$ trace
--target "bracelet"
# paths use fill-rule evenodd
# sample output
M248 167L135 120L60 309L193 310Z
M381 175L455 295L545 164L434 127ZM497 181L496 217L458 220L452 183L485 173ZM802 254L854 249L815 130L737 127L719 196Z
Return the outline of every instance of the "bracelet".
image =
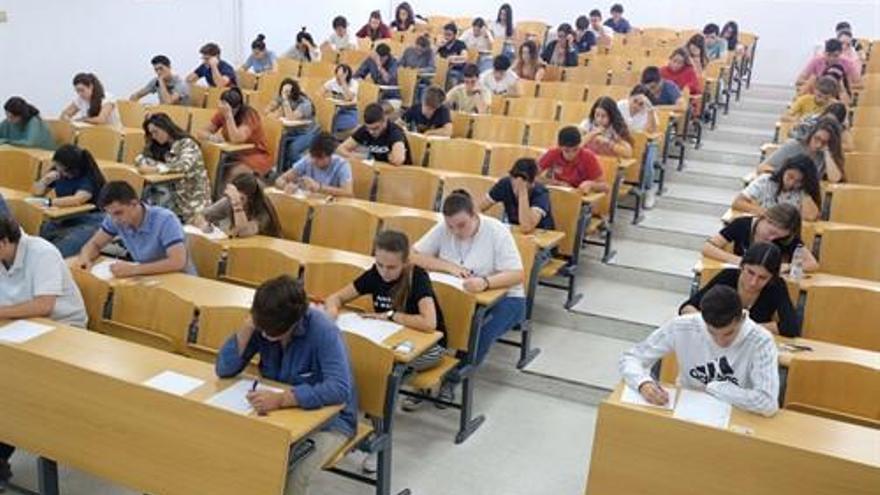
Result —
M47 200L48 206L51 207L53 202L53 199L50 197L48 197Z

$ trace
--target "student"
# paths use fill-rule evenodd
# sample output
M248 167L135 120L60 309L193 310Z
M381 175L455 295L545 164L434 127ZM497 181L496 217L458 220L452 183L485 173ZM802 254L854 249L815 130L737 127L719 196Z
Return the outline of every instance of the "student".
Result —
M483 18L477 16L472 22L472 26L464 31L460 36L460 40L464 42L467 50L478 53L478 65L482 71L487 69L491 63L492 58L491 55L494 39L490 30L487 26Z
M116 99L110 94L105 92L102 84L94 74L88 73L79 73L73 78L73 83L77 96L71 104L62 111L61 120L69 120L96 125L107 125L115 127L122 126L114 100Z
M629 130L635 132L656 133L659 126L659 120L655 109L650 99L650 90L644 85L639 84L634 87L628 98L618 101L617 106Z
M518 55L513 70L519 78L538 82L542 81L545 73L545 63L541 60L537 46L534 41L528 40L520 44Z
M112 274L119 278L175 272L196 273L194 267L189 263L182 226L175 214L165 208L147 205L140 200L131 185L122 181L111 181L105 185L100 194L97 204L107 213L100 228L84 246L78 256L77 265L83 269L89 269L101 252L115 237L119 236L133 262L118 261L109 266Z
M590 28L590 21L587 16L581 15L575 20L575 45L578 53L585 53L590 51L597 43L597 39L595 33Z
M233 156L235 162L228 166L223 182L242 173L255 173L261 176L265 176L274 168L268 148L259 113L244 102L244 98L240 89L234 87L224 91L221 95L217 112L208 124L197 132L197 138L215 141L224 141L236 144L253 144L253 149L236 152ZM222 130L222 138L216 134Z
M323 90L324 96L348 103L356 102L359 85L358 80L353 78L353 72L350 66L346 64L340 64L335 67L334 77L324 83ZM358 120L357 110L355 106L345 106L341 107L337 107L333 123L333 131L336 133L347 131L357 126Z
M702 34L697 33L692 36L689 39L686 45L687 52L689 53L691 62L697 75L701 76L709 62L709 58L706 52L705 39Z
M710 60L725 60L728 52L727 41L720 37L720 30L718 24L710 23L703 28L703 34L705 41L706 54Z
M538 164L541 171L537 181L547 184L574 187L585 193L596 192L607 192L609 188L608 184L604 181L603 170L595 154L587 148L581 146L582 139L580 131L574 126L566 126L559 131L557 140L558 146L550 149L540 157Z
M252 70L254 73L259 74L266 72L276 72L278 68L276 55L271 51L267 49L265 41L265 35L259 33L251 44L251 53L241 67L242 71Z
M798 88L798 95L815 94L818 80L827 77L831 78L836 82L838 89L836 99L841 102L848 105L852 104L853 93L846 71L842 65L838 64L834 64L827 67L818 79L812 78Z
M391 49L387 44L383 43L377 45L372 53L362 63L354 75L355 78L364 79L368 77L377 85L391 86L397 84L398 62L395 57L391 54Z
M577 66L577 56L578 52L575 43L575 35L571 25L564 23L557 28L557 38L549 42L544 48L542 55L542 60L548 64L553 65L571 67Z
M615 101L611 97L603 96L596 100L587 119L581 123L581 127L584 132L584 146L598 155L622 158L630 158L633 154L633 140L625 121L619 110Z
M364 109L364 125L360 126L354 133L343 142L339 149L339 154L346 158L356 158L358 146L366 147L368 158L378 161L389 163L393 165L401 165L411 163L410 151L404 130L394 123L389 121L381 104L377 103L371 103Z
M38 109L20 97L15 96L8 99L4 104L6 117L0 124L0 145L7 144L14 146L52 150L56 149L56 144L48 126L41 118Z
M310 144L308 156L304 156L297 161L290 170L279 176L275 183L276 187L288 193L294 193L299 187L309 192L327 194L339 197L353 197L353 181L351 168L349 162L335 153L336 149L336 140L331 134L322 132L315 136Z
M538 166L534 159L528 158L522 158L517 160L511 168L508 177L500 178L482 200L479 206L481 213L486 211L499 202L503 204L507 220L510 224L519 225L522 233L529 234L538 229L552 230L554 226L549 192L544 185L535 181L538 173Z
M220 58L221 52L220 47L215 43L211 42L202 46L199 51L203 62L191 73L186 77L186 81L191 84L196 82L201 79L204 78L208 86L225 88L237 85L235 70L233 66Z
M739 268L724 268L702 288L679 307L679 314L683 315L700 312L701 303L706 293L716 286L726 286L736 290L742 304L748 313L749 319L761 325L770 332L788 337L798 337L800 333L800 323L788 293L786 282L779 276L782 263L782 255L778 247L771 243L756 243L749 248L743 256Z
M487 312L480 333L474 363L479 365L485 358L492 343L505 333L523 322L525 315L525 294L523 286L523 265L514 240L509 228L496 219L477 214L472 199L466 191L456 189L443 201L442 212L445 220L434 227L413 246L413 262L427 271L443 272L463 279L463 287L466 292L477 293L492 289L505 289L507 294Z
M514 35L514 28L512 8L508 2L500 6L495 19L491 26L492 33L495 38L506 39L504 40L512 39Z
M594 35L599 46L610 47L613 41L615 31L609 25L603 25L601 11L594 9L589 12L590 22L590 30Z
M295 40L295 45L288 49L285 53L285 57L302 62L315 62L320 61L321 53L312 36L307 31L305 25L297 34Z
M449 63L449 78L454 85L459 81L461 73L468 59L468 51L467 47L463 41L457 38L458 29L454 22L449 22L443 28L443 38L442 43L437 49L438 56L447 59Z
M54 192L54 197L46 198L50 206L69 207L95 204L98 196L105 183L105 179L90 152L75 145L67 144L60 147L52 156L52 164L39 180L34 183L32 191L36 196L45 196L50 192ZM58 248L64 258L76 255L99 227L104 216L99 212L89 212L58 220L49 221L43 224L39 234Z
M840 36L840 34L844 32L849 33L851 40L851 44L853 48L859 56L859 58L863 59L866 57L865 48L859 40L859 39L853 37L853 31L852 27L850 23L846 21L842 21L835 25L835 32L836 36Z
M860 84L861 64L855 64L849 59L842 57L843 46L839 40L833 38L826 41L823 53L812 58L798 77L797 84L807 83L812 78L816 78L820 77L825 69L831 65L840 64L845 70L850 84L857 88Z
M671 81L681 90L688 89L691 96L702 94L703 83L699 74L692 63L692 58L689 52L684 48L677 48L670 57L668 64L660 69L660 75L663 79Z
M773 416L778 410L779 378L777 349L771 334L746 316L740 299L735 290L726 286L717 286L706 292L701 301L702 313L680 316L664 324L645 340L624 353L620 360L619 369L627 386L637 391L651 404L666 405L670 398L651 375L651 367L669 353L674 351L679 370L676 383L684 388L701 390L740 409L766 416Z
M451 137L453 128L450 111L444 104L446 96L444 91L436 86L430 86L423 92L421 104L409 107L400 118L412 131L431 136Z
M623 17L624 9L621 4L613 4L610 10L611 17L604 22L604 25L611 28L615 33L626 34L630 32L632 28L628 20Z
M816 126L802 139L791 139L787 141L767 158L758 168L758 173L770 173L780 169L785 162L792 157L799 155L805 155L812 159L817 168L817 175L820 179L835 183L843 181L844 156L841 143L841 125L833 118L827 117L817 121Z
M721 34L721 38L725 40L727 44L727 48L729 52L733 52L737 50L739 45L738 42L738 24L734 21L729 21L722 26Z
M276 237L280 234L280 226L276 211L264 193L261 184L255 176L250 174L244 174L236 177L226 186L223 197L202 211L193 218L192 224L209 234L216 227L231 237L247 237L257 235Z
M650 98L653 105L677 105L681 96L681 92L676 84L662 77L660 69L654 66L649 66L643 70L641 78L641 84L646 86L650 92Z
M479 70L475 64L466 64L462 72L463 78L463 82L452 88L447 94L447 102L451 109L459 112L483 114L488 113L489 106L491 103L491 93L483 88L479 83Z
M157 76L152 79L142 88L129 97L129 101L138 101L149 94L157 94L159 104L168 105L187 105L189 101L190 92L188 84L178 75L172 72L170 59L164 55L156 55L151 60L151 64Z
M432 49L429 35L424 34L416 38L414 46L407 47L404 51L400 59L400 66L406 68L412 68L417 69L421 72L434 72L436 69L435 64L434 53Z
M755 217L747 216L736 218L705 242L702 249L702 255L708 258L737 265L741 264L744 253L755 243L773 243L780 248L783 258L783 272L787 272L795 250L803 244L800 237L801 227L801 218L799 210L792 205L783 203L772 207ZM818 263L808 249L804 249L803 269L808 272L818 269Z
M157 113L148 116L144 122L145 143L144 150L135 159L135 165L141 174L183 174L183 178L175 182L173 187L163 193L171 199L166 201L168 207L185 223L189 223L195 215L209 205L211 196L208 175L201 148L195 140L173 122L167 114ZM163 204L160 200L151 204Z
M480 83L487 91L493 95L513 97L520 96L521 92L519 85L519 78L514 72L510 70L511 64L510 60L506 57L502 55L497 55L492 62L492 69L484 71L480 77Z
M390 28L399 33L411 31L415 25L415 15L411 6L408 2L403 2L397 6L395 10L394 20L390 23Z
M382 22L381 13L379 10L373 10L370 14L368 23L364 25L361 29L356 32L356 37L361 38L366 38L372 41L375 41L381 39L388 39L392 37L391 31L387 25Z
M343 405L344 409L324 426L321 430L311 433L303 440L311 444L312 449L305 457L296 459L291 454L284 491L285 495L301 495L309 493L311 478L355 434L357 422L357 396L347 350L338 328L322 311L310 308L308 298L300 283L288 275L283 275L265 282L257 288L251 308L251 316L242 327L226 341L217 356L215 371L220 378L230 378L239 375L259 353L259 377L291 385L283 391L257 390L247 393L247 400L260 415L288 407L311 410L334 405Z
M832 102L826 106L821 113L810 115L804 118L796 125L791 128L788 138L802 140L811 133L819 121L826 117L834 120L840 124L841 130L841 147L844 152L850 152L854 150L853 136L848 123L848 110L847 106L840 102Z
M798 121L805 117L822 112L827 105L835 101L839 95L839 86L836 80L829 76L822 76L816 82L813 94L804 94L796 98L782 118L785 121Z
M847 30L842 30L837 32L837 39L841 42L842 48L841 57L849 60L850 62L859 66L863 63L863 59L853 46L853 36L851 31Z
M351 50L357 49L356 43L351 39L347 30L348 26L348 20L343 16L335 16L332 22L332 27L333 31L328 37L326 41L322 43L321 48L328 47L336 51Z
M768 208L781 203L792 204L800 209L802 217L808 221L815 221L819 217L821 201L821 193L815 165L811 159L803 154L787 159L780 169L770 174L762 174L752 181L748 185L733 201L733 209L757 215L761 214Z
M291 78L285 78L280 85L278 96L269 103L264 113L271 116L288 120L308 122L303 126L286 130L282 139L281 148L284 153L280 161L280 167L284 170L299 159L308 148L311 141L320 130L315 120L315 111L313 103L307 95L303 93L297 81Z

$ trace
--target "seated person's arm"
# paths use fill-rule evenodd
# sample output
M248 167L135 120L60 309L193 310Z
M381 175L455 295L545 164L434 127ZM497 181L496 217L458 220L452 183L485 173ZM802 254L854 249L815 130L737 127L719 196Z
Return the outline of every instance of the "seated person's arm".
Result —
M186 82L191 84L194 83L200 79L200 77L194 72L190 72L186 77Z
M395 312L392 320L406 327L425 332L432 332L436 331L437 323L437 318L435 302L431 297L422 297L418 303L418 314L409 314L401 312Z
M177 272L184 270L187 263L187 250L183 241L171 246L166 249L166 258L149 263L138 264L133 266L127 276L138 276ZM111 271L113 270L113 266L111 266Z
M388 157L389 161L392 165L403 165L406 159L406 147L403 141L399 141L392 144L392 147Z
M801 216L804 221L814 221L818 220L820 213L820 209L809 195L804 194L802 198L801 205Z
M540 172L536 178L536 181L543 184L550 185L569 187L569 184L565 182L552 177L551 176L551 168L546 168Z
M129 99L131 101L138 101L147 95L149 93L143 88L137 91L130 96Z
M230 142L236 144L246 143L251 134L251 127L245 124L240 125L236 124L235 119L231 111L226 117L226 128L228 137Z
M544 67L540 67L536 70L535 77L535 81L540 83L543 79L545 74L545 70Z
M478 205L478 209L481 213L487 211L498 202L491 197L491 190L490 193L483 196Z
M87 117L83 119L83 121L89 123L98 125L107 124L109 123L110 116L113 110L114 110L115 104L111 102L104 102L101 107L99 114L94 117Z
M319 183L309 177L303 177L304 184L304 188L310 191L310 192L326 194L337 197L353 197L353 185L350 179L341 183L340 187L336 187Z
M803 250L803 268L805 272L813 272L819 270L819 263L813 255L811 251L805 246Z
M447 261L433 255L419 253L418 251L413 250L412 255L413 263L430 272L439 272L446 273L461 278L467 278L471 272L467 269L454 263Z
M83 269L90 269L93 262L100 254L101 250L112 241L113 237L101 228L99 228L88 242L84 245L79 254L77 260L77 265Z
M210 122L200 129L196 130L195 135L196 138L202 140L211 140L214 135L218 132L219 128L211 122Z
M725 250L724 248L729 242L725 237L718 233L709 238L703 245L701 253L705 257L724 262L738 265L741 261L741 257Z
M5 306L0 305L0 319L15 319L32 318L49 317L54 309L57 296L53 295L38 295L28 301Z
M436 136L451 137L453 130L453 125L450 121L439 128L429 129L425 131L424 135Z
M92 192L85 190L78 190L73 195L61 197L57 197L52 200L52 206L65 207L71 207L83 205L89 202L92 198Z
M743 388L728 381L712 381L706 387L706 392L741 409L766 416L773 416L779 409L778 401L779 385L778 356L774 340L769 338L762 342L760 347L753 351L752 362L749 373L752 389Z
M275 182L275 187L279 189L284 190L287 192L293 192L291 191L287 191L287 186L290 184L295 184L298 178L298 175L294 166L289 169L279 176L277 178Z
M249 316L242 327L234 334L230 336L221 348L217 355L217 359L215 363L215 372L221 378L227 378L235 376L242 372L256 353L256 346L251 344L255 328Z
M760 215L765 212L765 208L762 207L744 191L739 193L735 198L732 204L733 209L756 215Z
M616 156L620 158L631 158L633 154L633 149L631 144L625 140L620 139L613 143L613 150Z
M352 393L351 372L346 347L342 342L342 338L338 332L325 331L320 333L320 341L316 348L318 365L323 377L322 381L315 383L305 383L293 386L290 396L291 402L285 403L282 407L299 407L307 410L320 408L325 406L345 403Z
M675 320L671 320L650 334L648 338L623 353L619 362L619 371L627 386L637 391L650 402L654 404L663 405L667 403L669 398L665 391L657 385L651 373L651 369L656 362L674 350L674 340L671 327L675 324Z
M508 96L513 97L519 97L522 93L521 85L519 81L520 80L516 80L508 89Z
M72 119L77 112L77 108L75 104L71 103L63 110L60 116L62 120L68 120Z
M773 173L775 170L774 166L768 161L770 160L766 160L758 166L757 170L757 174Z
M358 147L358 143L351 137L349 137L337 148L337 153L342 156L348 158L360 158L356 152Z
M329 296L324 302L324 311L333 319L337 318L342 307L349 302L355 299L360 295L357 291L352 283L351 283Z
M823 152L825 156L825 172L827 180L832 183L838 183L844 180L843 173L840 167L839 167L830 151L826 149Z
M461 51L458 55L450 55L448 58L450 64L459 64L467 62L468 51L466 49Z

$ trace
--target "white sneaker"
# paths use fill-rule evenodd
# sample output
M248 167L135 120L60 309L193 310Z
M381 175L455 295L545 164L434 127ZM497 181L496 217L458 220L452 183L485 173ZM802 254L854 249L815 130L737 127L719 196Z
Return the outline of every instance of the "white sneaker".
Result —
M655 205L656 201L656 192L652 189L646 192L645 195L643 205L644 209L648 210L652 209Z
M375 474L377 471L377 457L378 457L376 453L366 453L364 460L362 461L361 468L364 474Z

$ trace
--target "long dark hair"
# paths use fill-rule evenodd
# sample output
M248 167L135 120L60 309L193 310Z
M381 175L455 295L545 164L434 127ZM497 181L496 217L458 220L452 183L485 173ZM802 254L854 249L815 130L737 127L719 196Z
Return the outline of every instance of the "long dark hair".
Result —
M105 97L105 92L103 86L95 75L91 73L80 73L75 75L73 82L73 86L82 85L90 87L92 90L92 94L89 103L88 117L94 117L100 114L102 104Z
M256 112L252 108L245 103L243 95L240 89L236 87L232 87L222 93L220 99L228 104L232 108L236 125L240 125L249 112Z
M147 116L144 121L142 126L145 134L145 140L144 155L155 160L164 161L166 155L170 149L173 143L181 139L190 137L183 129L176 125L170 117L166 113L159 112ZM152 139L149 129L150 124L157 127L169 135L170 141L164 144L159 143Z
M394 311L405 311L406 307L406 303L411 293L413 273L413 267L409 260L410 247L408 237L403 233L392 230L384 230L377 235L375 242L375 250L382 250L399 255L404 265L401 275L394 283L391 292L392 303Z
M595 113L598 107L608 114L611 127L618 136L632 145L633 140L625 120L622 115L614 99L608 96L604 96L597 99L590 111L589 116L589 121L594 123Z
M29 122L31 118L35 117L39 118L39 110L22 98L17 96L9 98L4 105L4 110L13 115L22 119L21 124L23 126Z
M814 134L821 130L828 132L829 136L828 147L835 162L843 174L845 162L845 156L842 147L841 135L843 131L841 123L837 122L835 118L831 117L822 117L817 122L814 128L808 133L804 139L803 144L808 145Z
M669 58L671 59L676 56L680 56L683 58L684 66L682 69L683 71L687 67L693 67L691 60L691 56L688 50L684 47L677 48L671 53Z
M496 17L496 22L501 22L501 12L506 10L505 33L506 37L512 37L514 32L513 23L513 19L512 8L510 4L506 3L500 6L498 13Z
M815 165L814 161L809 157L803 154L799 154L790 158L784 162L782 166L771 175L770 180L777 184L776 194L777 198L783 191L783 179L784 175L787 170L795 170L800 172L803 178L802 183L802 188L813 200L817 206L821 207L821 193Z
M690 44L698 47L700 54L699 53L700 63L703 68L709 63L709 59L706 52L705 41L705 37L701 34L697 33L692 36L688 41L686 45L688 52L690 56Z
M735 50L737 46L738 42L738 24L734 21L728 21L723 27L720 34L723 38L725 32L730 31L730 37L726 37L728 45L728 50Z
M740 266L751 265L764 267L774 279L779 276L782 263L782 253L778 246L772 243L760 242L750 246L743 255L741 261Z
M394 21L396 26L399 31L404 31L409 29L415 22L415 15L411 6L408 2L403 2L397 6L395 10ZM399 15L402 10L407 12L408 16L405 25L401 21Z
M266 231L261 230L260 234L271 236L278 236L280 232L280 223L276 211L264 193L261 185L256 177L252 174L242 174L235 177L231 182L247 199L245 210L248 219L254 219L264 214L269 218L269 225ZM234 223L234 215L232 219Z
M303 93L299 84L295 79L287 77L283 80L279 86L278 96L281 97L283 92L284 85L291 85L291 93L289 99L294 102L299 100L303 95Z
M296 43L299 44L304 41L308 43L311 47L315 47L316 45L313 38L311 34L307 32L306 26L303 26L296 36ZM306 59L310 62L312 61L311 52L311 48L307 48L303 54Z
M60 164L65 170L76 178L87 177L93 184L95 188L95 194L103 189L106 181L91 153L86 149L77 146L72 144L65 144L58 148L53 155L52 159L54 163Z
M540 65L541 55L538 51L537 44L531 40L527 40L521 44L518 50L516 62L514 70L518 75L522 73L522 68L526 65L526 61L523 58L522 54L524 48L528 48L531 55L531 60L528 61L529 66L534 68L536 72Z

